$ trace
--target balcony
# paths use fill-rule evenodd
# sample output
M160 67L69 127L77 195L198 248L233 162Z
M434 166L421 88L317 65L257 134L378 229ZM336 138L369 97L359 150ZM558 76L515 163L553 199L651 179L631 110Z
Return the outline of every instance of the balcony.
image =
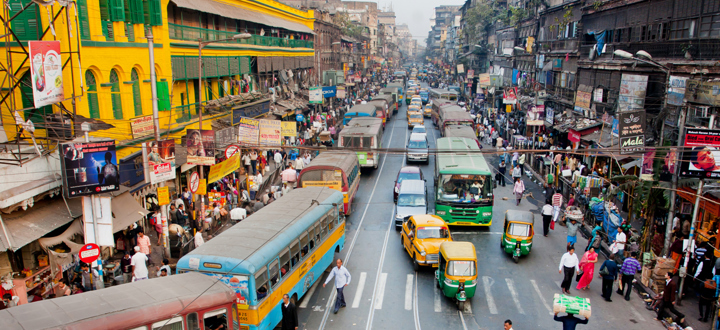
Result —
M561 40L542 41L538 42L538 46L537 49L541 52L554 53L552 52L563 53L568 53L566 52L574 53L578 50L579 40L577 39L559 39Z
M194 41L201 39L205 41L219 40L231 38L239 32L213 30L168 23L170 38L175 40ZM263 46L291 48L313 48L313 41L305 40L293 40L281 38L265 36L253 35L249 39L233 40L225 41L222 43Z
M672 58L681 59L685 57L685 49L689 52L693 60L712 60L717 58L717 54L720 54L720 40L716 39L700 39L702 40L684 41L664 41L646 42L618 43L608 44L604 56L612 56L614 49L621 49L634 54L639 50L643 50L649 53L655 58L659 58L668 59ZM588 54L595 43L584 43L580 48L581 54Z

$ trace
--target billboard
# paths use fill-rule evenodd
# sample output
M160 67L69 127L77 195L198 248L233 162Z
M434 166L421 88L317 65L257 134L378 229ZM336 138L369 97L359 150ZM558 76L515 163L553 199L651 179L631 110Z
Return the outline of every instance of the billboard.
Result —
M720 130L698 129L687 129L685 135L685 152L682 153L683 162L680 162L680 175L686 177L715 178L720 178Z
M207 182L212 183L220 180L224 177L230 174L234 171L240 168L240 153L235 153L234 155L224 161L210 167L210 170L208 174Z
M259 144L264 145L280 145L281 135L281 121L277 120L259 120Z
M232 118L232 125L238 125L242 117L247 117L254 118L262 115L270 111L270 100L268 99L258 101L254 102L243 105L233 107Z
M640 75L622 74L618 103L618 112L632 111L637 110L644 109L644 104L648 80L648 76Z
M154 131L154 124L152 114L147 116L137 117L130 120L132 135L134 139L143 137L153 135Z
M144 160L149 179L152 184L175 179L176 175L175 170L175 141L172 139L157 142L153 141L142 144Z
M248 118L240 118L238 125L238 139L239 143L249 145L257 145L259 136L259 120Z
M322 92L323 98L328 98L337 96L336 95L336 86L324 86L326 87L322 87Z
M698 103L717 107L720 106L720 82L715 81L711 82L707 82L696 80L687 80L685 96L688 102Z
M682 106L685 96L686 90L686 86L688 78L679 76L670 76L669 81L669 87L667 93L667 103L671 105Z
M322 87L310 87L309 90L309 103L312 104L322 104L323 98Z
M618 114L619 126L619 130L620 154L629 154L637 152L644 152L644 132L646 121L646 115L644 110L640 111L624 112Z
M283 121L282 123L281 121L281 133L282 137L296 137L297 135L297 126L296 122L287 121Z
M545 105L531 105L528 109L527 116L527 120L526 125L531 126L543 126L545 121Z
M212 130L187 129L187 137L186 141L187 153L187 164L194 165L214 165L215 161L214 152L215 152L214 133Z
M517 102L516 89L515 87L511 88L507 88L504 90L503 99L503 104L516 104Z
M63 157L62 165L64 185L67 197L76 197L96 194L119 190L120 174L115 149L115 141L103 141L101 142L77 143L67 143L61 145Z
M29 51L31 78L34 104L35 108L38 108L60 102L64 99L64 93L62 69L62 65L60 53L60 41L29 41Z
M479 75L479 79L478 82L479 86L485 87L489 87L491 83L490 76L490 74L488 73L483 73Z

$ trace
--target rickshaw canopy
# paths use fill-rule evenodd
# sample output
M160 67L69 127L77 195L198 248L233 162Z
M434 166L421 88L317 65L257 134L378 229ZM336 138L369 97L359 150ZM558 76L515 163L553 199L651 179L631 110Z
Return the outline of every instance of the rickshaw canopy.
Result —
M505 214L505 220L507 221L523 223L534 225L534 214L528 211L512 210L507 210Z
M473 244L469 242L454 242L443 242L440 247L440 252L445 260L477 260L477 256L475 248Z

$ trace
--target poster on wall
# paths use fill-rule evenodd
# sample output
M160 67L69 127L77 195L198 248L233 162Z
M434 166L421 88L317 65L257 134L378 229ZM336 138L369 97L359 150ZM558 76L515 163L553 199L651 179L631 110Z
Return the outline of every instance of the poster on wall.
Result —
M646 121L646 115L644 110L640 111L618 113L619 127L620 154L629 154L639 152L644 152L645 141L644 140L645 137L644 132Z
M528 109L527 116L527 120L526 125L531 126L543 126L545 122L545 105L531 105Z
M38 108L60 102L64 99L64 92L62 70L62 64L60 54L60 41L29 41L29 51L31 78L34 104L35 108Z
M503 97L503 104L516 104L517 102L516 89L515 87L511 88L507 88L504 90Z
M63 156L62 167L67 197L76 197L97 194L111 191L115 191L119 189L120 177L118 163L116 156L116 151L115 141L104 141L100 142L80 143L70 143L62 144L61 148Z
M282 122L281 123L281 136L284 137L296 137L297 135L297 126L296 122L284 121Z
M215 145L214 141L215 139L213 130L209 130L187 129L187 139L186 143L187 151L187 164L194 165L215 165L215 160L214 154L215 150Z
M680 172L681 176L686 177L714 178L720 178L720 130L698 129L687 129L685 135L685 150L682 154L683 161L680 164Z
M644 109L644 104L648 79L648 76L640 75L622 74L621 83L618 101L618 112L632 111Z
M686 91L686 85L688 78L686 77L674 76L670 76L669 81L669 87L667 93L667 103L671 105L682 106Z
M323 100L323 98L322 87L310 87L309 90L309 103L312 104L322 104Z
M154 124L152 115L147 116L137 117L130 120L131 129L133 138L135 139L147 136L154 135Z
M142 144L145 167L150 183L154 184L165 181L175 179L176 175L175 170L175 141L172 139L157 142L153 141Z
M281 135L281 121L277 120L259 120L259 145L280 145Z
M552 107L546 107L545 110L545 123L550 126L552 126L554 123L554 108Z
M238 125L238 140L241 144L250 145L258 145L259 129L259 120L248 118L241 118Z

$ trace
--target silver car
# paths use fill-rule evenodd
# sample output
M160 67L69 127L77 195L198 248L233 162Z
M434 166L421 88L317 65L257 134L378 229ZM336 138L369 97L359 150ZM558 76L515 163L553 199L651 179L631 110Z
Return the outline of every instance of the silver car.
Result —
M403 180L400 186L396 207L395 218L395 227L399 231L403 224L410 216L422 214L427 214L428 209L426 197L426 186L424 180Z
M423 162L427 163L429 159L429 147L427 139L426 134L418 133L412 133L408 142L406 154L408 163L413 162Z

